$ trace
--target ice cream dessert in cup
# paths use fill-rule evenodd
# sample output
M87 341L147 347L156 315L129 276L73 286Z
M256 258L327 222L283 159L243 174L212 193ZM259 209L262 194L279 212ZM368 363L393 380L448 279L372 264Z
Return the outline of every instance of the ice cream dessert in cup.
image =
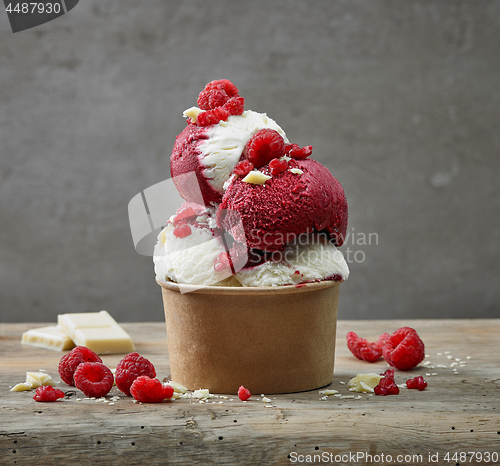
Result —
M242 384L253 393L286 393L314 389L330 384L333 374L339 284L350 276L348 266L338 247L342 246L347 228L347 203L343 188L325 167L311 158L312 146L300 147L289 142L283 129L265 114L244 109L244 100L229 80L217 80L208 84L198 97L198 106L186 109L187 126L177 137L171 156L171 174L177 190L185 202L169 220L159 235L154 254L156 280L162 287L172 379L190 389L208 388L213 393L236 394Z

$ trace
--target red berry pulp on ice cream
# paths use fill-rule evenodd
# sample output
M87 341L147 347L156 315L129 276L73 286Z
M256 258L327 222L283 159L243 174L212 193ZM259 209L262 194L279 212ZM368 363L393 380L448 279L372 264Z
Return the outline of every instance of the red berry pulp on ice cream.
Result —
M286 160L281 160L276 158L272 160L271 160L269 164L270 171L273 176L277 175L281 173L286 170L288 164Z
M191 235L192 231L190 226L186 224L182 224L177 226L176 226L173 231L173 235L178 238L184 238L190 235Z
M241 176L245 176L249 173L254 169L254 167L252 163L246 160L245 160L238 162L235 166L232 173L234 173Z

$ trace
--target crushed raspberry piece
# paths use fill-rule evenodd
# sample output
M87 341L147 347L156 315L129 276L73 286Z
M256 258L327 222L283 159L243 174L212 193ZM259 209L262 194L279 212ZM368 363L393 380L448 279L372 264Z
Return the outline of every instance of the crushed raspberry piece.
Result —
M113 374L109 368L103 364L98 362L86 362L80 364L77 368L74 374L74 379L76 387L82 391L87 397L102 397L108 394L113 385L114 379Z
M399 388L396 384L394 378L394 370L389 369L380 375L384 376L379 382L379 383L374 389L375 394L380 396L395 395L399 394Z
M301 148L296 144L286 144L285 146L284 153L288 156L292 158L298 159L302 159L306 158L312 154L312 146L306 146L302 148Z
M218 123L222 120L226 120L229 116L229 112L223 107L217 107L216 109L210 110L205 111L199 114L197 118L197 126L208 126L213 125Z
M173 231L174 236L181 239L191 235L191 228L189 225L185 224L181 224L181 225L176 226Z
M75 385L73 377L78 365L84 362L98 362L102 363L101 359L98 355L88 348L83 346L78 346L69 351L71 352L62 357L59 363L58 370L62 380L67 384L73 386Z
M269 163L269 167L272 175L276 175L285 171L288 165L288 163L286 160L282 160L275 158L276 159L272 159Z
M64 392L62 390L53 388L52 386L41 386L36 389L35 395L33 397L34 400L38 402L53 402L65 396Z
M285 145L283 138L277 131L270 129L262 129L252 136L246 145L246 159L253 164L255 168L260 168L269 163L272 159L281 157L284 153Z
M234 173L238 175L245 176L251 171L255 168L254 167L252 163L247 161L248 160L244 160L239 162L235 165L235 166L233 170Z
M174 224L178 224L183 222L189 219L193 219L197 217L197 214L194 210L194 209L190 207L185 207L181 212L177 213L175 217L173 218L173 222Z
M427 388L427 383L422 376L417 376L415 377L406 381L406 385L408 389L417 389L421 391L425 390L426 386Z
M407 327L402 327L394 332L386 341L383 346L383 356L389 365L401 370L409 370L417 366L425 357L425 349L424 344L414 329Z
M160 402L166 399L168 395L173 396L173 388L170 386L164 386L158 379L145 376L141 376L135 379L130 388L130 391L135 400L142 402Z
M131 396L130 388L135 379L136 379L140 376L147 376L151 378L156 377L156 372L153 364L147 359L135 352L127 354L118 364L115 373L115 377L117 388L128 396Z
M226 270L231 270L231 261L228 254L225 252L221 252L214 262L214 269L216 272L220 272Z
M245 401L247 400L252 396L250 391L243 386L240 386L238 390L238 396L240 400Z
M368 342L368 340L361 338L354 332L348 332L346 336L347 342L347 346L354 356L361 360L369 362L376 362L382 355L382 348L385 342L389 337L388 333L381 334L376 342Z
M220 80L215 80L207 84L203 90L199 95L198 100L198 106L203 110L212 110L225 104L229 99L240 96L238 90L232 82L226 79L222 79Z

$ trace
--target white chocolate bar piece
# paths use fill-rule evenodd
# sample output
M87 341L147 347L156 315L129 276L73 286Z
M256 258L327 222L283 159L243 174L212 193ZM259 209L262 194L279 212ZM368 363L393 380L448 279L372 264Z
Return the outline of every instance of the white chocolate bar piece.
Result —
M100 327L82 328L75 330L73 337L75 343L80 346L85 346L98 354L130 353L136 350L129 335L118 325L114 326L106 327Z
M71 313L58 315L58 323L70 336L76 345L81 346L85 346L99 354L129 353L135 351L134 345L129 335L121 328L107 311L101 311L93 313Z
M67 333L64 332L60 326L49 326L36 329L29 330L23 333L21 343L27 345L61 351L72 349L75 345Z
M51 376L44 372L26 372L26 382L15 385L10 391L24 391L34 389L39 387L43 385L49 385L55 387L56 385L54 381Z

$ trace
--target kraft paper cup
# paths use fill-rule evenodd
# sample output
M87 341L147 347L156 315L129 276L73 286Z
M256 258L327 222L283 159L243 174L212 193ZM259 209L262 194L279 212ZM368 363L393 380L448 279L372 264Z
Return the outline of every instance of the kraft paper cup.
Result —
M194 288L191 292L180 293L178 285L174 283L161 284L167 331L167 338L172 380L185 386L191 390L208 388L212 393L236 394L242 384L254 394L271 394L297 392L319 388L331 383L333 375L338 301L340 282L324 281L295 286L267 287L218 287Z

